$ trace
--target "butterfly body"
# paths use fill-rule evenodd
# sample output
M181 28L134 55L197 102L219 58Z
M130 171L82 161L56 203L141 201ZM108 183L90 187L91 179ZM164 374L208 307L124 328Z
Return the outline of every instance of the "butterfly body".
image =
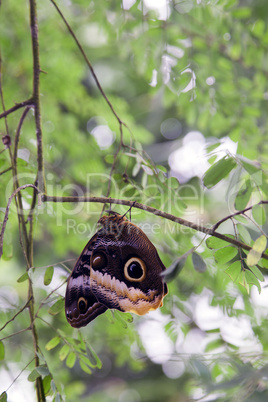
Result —
M111 216L103 216L99 221L102 227L87 244L77 262L70 276L67 284L65 308L68 322L75 327L83 326L110 308L142 315L161 306L163 298L167 292L167 287L160 274L165 268L154 246L142 230L136 225L129 221L122 215L115 214Z

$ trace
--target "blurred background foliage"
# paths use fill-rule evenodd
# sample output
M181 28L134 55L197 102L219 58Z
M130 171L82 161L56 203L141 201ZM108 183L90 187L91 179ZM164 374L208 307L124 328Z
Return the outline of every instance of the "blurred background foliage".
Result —
M40 38L42 119L47 193L51 195L106 195L111 172L111 197L138 201L208 227L230 214L267 199L268 136L267 132L268 72L268 8L265 0L203 0L169 1L165 0L121 1L58 0L58 5L81 43L105 92L119 117L130 129L124 127L121 148L119 124L100 92L74 41L50 0L38 1L39 34ZM102 204L60 204L44 203L36 209L34 237L35 269L30 272L35 291L41 367L34 370L31 332L27 331L10 336L30 326L26 309L1 331L1 392L7 391L9 401L35 400L33 381L40 374L44 380L48 400L109 402L242 400L267 401L268 347L266 263L258 258L249 269L247 254L225 244L206 242L203 234L139 210L132 210L132 221L140 225L157 247L164 264L168 267L194 246L198 255L187 259L178 276L171 281L163 308L144 317L108 311L78 332L66 323L62 301L67 275L88 240L96 230L96 223L102 211ZM31 97L32 65L28 1L8 0L1 4L1 46L3 95L7 109ZM16 210L12 206L5 234L0 280L0 328L27 302L27 283L24 279L25 263L20 246ZM250 245L267 232L265 205L257 205L245 216L240 215L223 223L218 230L231 235ZM34 182L37 169L34 117L30 112L24 123L19 145L18 164L21 185ZM12 192L12 177L9 171L0 176L1 217ZM8 116L9 132L13 140L21 114L20 109ZM0 157L0 172L10 167L10 159L3 145ZM24 208L29 208L33 192L27 189L23 194ZM0 124L1 135L7 133L3 118ZM118 212L126 212L126 207L112 206ZM10 385L21 371L23 372L9 389ZM114 171L114 155L118 152Z

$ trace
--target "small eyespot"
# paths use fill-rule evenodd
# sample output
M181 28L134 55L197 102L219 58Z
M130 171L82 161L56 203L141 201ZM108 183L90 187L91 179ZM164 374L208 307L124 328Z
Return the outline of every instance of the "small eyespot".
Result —
M95 253L97 254L93 255L92 262L91 264L93 269L95 269L99 270L107 266L107 259L105 255L106 254L100 253Z
M87 301L84 297L80 297L77 304L78 308L81 313L84 313L86 311L87 307Z
M144 262L140 258L136 257L131 257L126 263L124 267L124 274L126 279L132 282L140 282L144 280L146 276L146 266Z

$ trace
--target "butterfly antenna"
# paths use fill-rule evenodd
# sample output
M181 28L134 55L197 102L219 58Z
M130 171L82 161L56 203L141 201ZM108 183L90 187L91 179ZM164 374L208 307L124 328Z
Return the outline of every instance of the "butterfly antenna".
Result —
M122 215L122 219L123 218L128 214L126 213L130 213L130 222L131 220L131 210L134 206L136 202L136 199L127 211L126 211L124 215Z

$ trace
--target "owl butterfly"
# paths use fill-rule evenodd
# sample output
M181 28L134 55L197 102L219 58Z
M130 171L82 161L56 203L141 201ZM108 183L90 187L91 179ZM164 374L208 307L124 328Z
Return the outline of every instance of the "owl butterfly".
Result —
M65 302L66 317L71 326L78 328L84 326L108 309L113 309L143 315L162 306L164 296L168 293L167 285L163 281L161 274L165 268L154 246L145 234L138 226L127 220L125 216L114 213L110 216L103 216L99 221L102 227L88 242L75 265L67 283Z

